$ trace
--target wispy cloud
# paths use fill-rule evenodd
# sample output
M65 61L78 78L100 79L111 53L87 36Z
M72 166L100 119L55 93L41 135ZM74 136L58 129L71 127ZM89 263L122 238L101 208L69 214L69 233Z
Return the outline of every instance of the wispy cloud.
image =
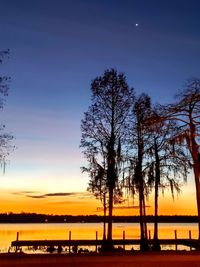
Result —
M135 209L139 209L139 206L114 206L113 209L122 210ZM100 212L104 210L104 208L102 207L97 207L97 210L95 211ZM144 206L147 208L148 208L152 207L149 205Z
M65 197L77 195L77 193L75 192L57 192L55 193L49 193L40 195L36 195L28 194L25 196L32 198L40 198L55 197L60 197L67 196Z
M36 191L20 191L18 192L14 192L11 194L16 195L23 195L32 194L36 194L40 192Z
M58 192L42 194L40 192L34 191L18 191L20 192L15 192L12 194L17 195L23 195L23 196L35 199L40 199L52 197L76 197L78 199L87 199L91 197L91 194L87 192Z

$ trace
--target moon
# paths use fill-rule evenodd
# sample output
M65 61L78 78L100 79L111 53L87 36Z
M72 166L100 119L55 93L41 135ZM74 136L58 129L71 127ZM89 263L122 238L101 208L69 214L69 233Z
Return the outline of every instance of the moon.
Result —
M135 27L138 27L140 25L137 23L136 22Z

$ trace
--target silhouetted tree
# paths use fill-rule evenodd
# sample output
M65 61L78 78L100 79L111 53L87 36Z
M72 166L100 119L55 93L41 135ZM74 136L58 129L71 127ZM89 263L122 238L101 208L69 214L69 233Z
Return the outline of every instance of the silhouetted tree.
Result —
M174 139L174 143L179 143L185 146L189 152L191 159L191 163L194 173L196 189L196 194L198 215L199 223L198 221L199 233L199 242L198 249L200 249L200 166L199 157L200 151L199 152L200 129L200 79L192 79L187 82L184 90L177 94L177 102L173 104L169 105L165 107L165 114L163 115L165 119L178 121L179 125L179 133Z
M11 139L12 141L13 137L11 134L3 132L5 131L5 125L0 125L0 162L2 169L3 167L3 172L5 172L6 159L10 153L14 148L11 144ZM3 106L5 98L8 94L8 90L9 88L8 83L10 79L9 77L5 76L0 76L0 108L3 108ZM2 50L4 51L0 51L0 65L2 62L4 57L9 55L9 50Z
M154 186L154 220L154 240L152 250L160 250L160 245L158 237L158 209L159 187L164 191L165 187L170 187L173 199L174 197L174 191L180 192L179 178L183 177L186 182L187 175L187 171L189 167L187 163L187 156L183 148L178 144L174 144L173 140L176 135L178 131L177 124L171 121L163 121L162 117L158 114L160 113L159 106L158 106L152 110L152 113L145 123L151 133L151 145L148 152L149 156L149 165L147 169L148 183L150 186Z
M81 127L82 133L81 146L88 161L89 165L88 170L91 176L91 165L94 161L99 163L95 166L102 166L104 172L104 176L106 180L106 186L108 194L108 221L107 244L108 249L112 249L112 218L113 210L114 190L117 186L121 169L121 164L124 144L125 140L124 137L128 127L127 118L131 104L132 104L133 92L127 84L125 75L121 73L117 73L115 69L105 71L103 76L98 77L93 80L91 85L92 95L92 103L88 111L84 115L84 119L82 120Z
M103 227L103 240L106 240L106 217L107 201L107 197L106 199L107 194L106 177L106 163L104 160L103 165L103 166L99 164L95 158L94 156L92 159L92 160L89 165L88 168L84 167L82 167L82 171L85 172L85 171L89 173L90 177L89 185L87 190L90 192L92 192L97 199L101 199L100 200L103 205L104 216Z
M93 193L96 198L100 200L103 205L104 218L103 227L103 239L106 240L106 213L108 204L108 200L107 195L108 195L107 180L105 165L105 161L102 167L93 157L93 162L90 162L89 167L89 169L85 167L82 167L82 170L88 172L90 176L89 186L88 187L88 191ZM114 189L113 198L113 202L114 204L118 204L123 202L123 198L122 189L120 186L116 185Z
M130 134L130 141L133 148L132 152L132 156L130 156L130 173L128 176L130 189L133 195L137 192L139 197L140 226L140 240L141 238L140 246L140 250L143 251L148 250L148 238L147 233L146 214L145 197L148 192L146 185L145 174L146 159L147 151L149 147L149 140L150 136L145 123L146 119L149 117L151 110L151 101L149 96L145 94L142 94L136 98L133 108L132 123Z
M5 98L8 94L8 90L9 88L8 83L10 79L8 76L0 76L0 96L1 94L0 101L0 108L4 107L3 106L4 100L4 96ZM9 50L2 50L4 51L0 51L0 65L3 61L3 59L4 57L9 55Z

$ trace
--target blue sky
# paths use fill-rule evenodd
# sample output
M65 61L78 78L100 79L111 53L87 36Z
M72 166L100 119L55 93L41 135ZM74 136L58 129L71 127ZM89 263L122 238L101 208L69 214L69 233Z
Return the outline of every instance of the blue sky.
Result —
M0 68L0 73L11 77L10 90L4 109L1 113L1 122L6 124L7 131L12 132L15 137L14 143L18 148L10 157L10 163L7 168L5 179L2 179L1 188L7 192L11 192L19 190L32 190L45 193L84 191L87 186L88 177L80 173L80 166L85 163L79 148L80 138L80 122L90 103L90 83L97 75L101 75L105 69L114 67L126 74L129 85L134 88L138 94L144 91L150 95L154 102L166 103L172 101L175 92L183 86L187 78L200 77L200 19L199 14L200 4L198 0L103 0L33 0L0 0L1 11L0 22L0 50L10 48L10 59L5 59Z

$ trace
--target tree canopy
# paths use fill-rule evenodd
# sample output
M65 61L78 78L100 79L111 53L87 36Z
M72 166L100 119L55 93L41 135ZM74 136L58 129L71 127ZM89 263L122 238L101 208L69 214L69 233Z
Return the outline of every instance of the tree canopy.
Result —
M108 241L112 239L112 211L113 207L114 191L119 189L118 184L119 177L121 170L121 165L123 157L123 151L125 144L125 139L126 131L128 127L128 123L127 119L132 102L133 96L133 91L127 84L125 75L122 73L118 73L115 69L111 69L104 72L103 76L97 77L92 81L91 86L92 97L91 99L92 103L90 106L88 111L84 113L84 118L81 123L82 137L81 142L81 146L88 161L89 166L83 169L89 172L90 178L93 185L99 180L100 186L100 192L108 192L109 212L108 232L107 237ZM105 188L101 191L103 187Z

